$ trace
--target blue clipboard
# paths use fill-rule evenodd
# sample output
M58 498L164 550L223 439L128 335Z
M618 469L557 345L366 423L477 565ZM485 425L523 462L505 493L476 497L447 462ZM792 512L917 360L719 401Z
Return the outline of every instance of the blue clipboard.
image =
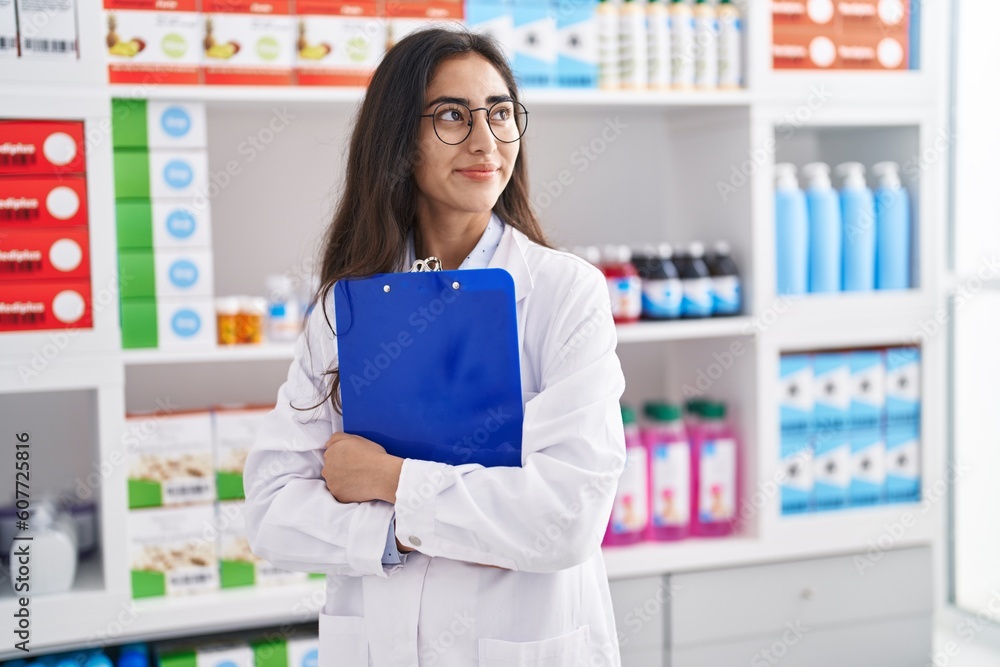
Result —
M369 278L340 280L334 287L340 379L344 432L371 439L396 456L453 464L478 463L487 466L520 466L523 417L516 313L513 278L502 268L381 274Z

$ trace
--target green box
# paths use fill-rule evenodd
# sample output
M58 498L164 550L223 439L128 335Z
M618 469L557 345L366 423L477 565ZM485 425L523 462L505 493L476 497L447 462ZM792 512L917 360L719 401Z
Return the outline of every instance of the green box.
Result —
M122 349L143 348L156 348L158 344L157 310L155 299L122 299L121 306Z
M153 250L121 250L119 254L119 275L120 295L122 299L147 298L152 299L156 297L154 254Z
M146 100L136 99L126 99L114 98L112 102L112 140L114 148L146 148L148 143L147 118L147 105Z
M276 637L272 638L264 639L249 642L254 653L254 663L255 667L288 667L288 658L287 643L281 638Z
M220 584L221 588L227 588L249 586L254 585L256 578L256 567L255 563L251 562L231 560L220 560Z
M137 509L162 506L162 486L159 482L137 479L128 479L128 499L129 509Z
M243 475L239 473L224 471L216 471L216 478L217 499L221 501L236 500L242 500L245 498L244 491L244 484Z
M116 202L116 217L118 250L146 249L153 250L153 235L152 206L150 200L120 200Z
M140 149L114 149L115 199L150 199L150 171L148 151Z
M131 570L132 595L133 599L151 597L163 597L166 593L166 581L165 574L157 571L137 570Z

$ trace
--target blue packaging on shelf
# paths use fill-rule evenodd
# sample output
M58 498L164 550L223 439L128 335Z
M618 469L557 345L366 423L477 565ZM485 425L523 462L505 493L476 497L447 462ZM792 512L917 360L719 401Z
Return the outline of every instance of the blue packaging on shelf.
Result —
M787 515L803 513L811 510L814 487L814 461L810 437L804 432L782 433L780 450L781 458L781 513Z
M849 424L852 429L875 429L882 423L885 410L885 362L883 354L877 350L857 350L849 353L849 363L851 379L851 390Z
M514 0L513 5L514 33L514 71L521 84L526 87L548 87L554 85L556 78L557 48L556 25L554 9L547 0Z
M511 0L467 0L465 6L465 19L470 31L485 34L494 38L502 49L510 64L514 63L514 27L513 8Z
M886 430L886 497L888 502L896 503L903 502L917 502L920 498L921 476L919 427L916 423L890 425Z
M851 401L850 365L848 353L825 353L813 355L813 364L815 395L814 422L817 431L846 428L849 420Z
M808 431L813 425L814 401L813 397L814 389L812 358L807 354L790 354L781 356L779 370L779 388L780 428L783 433Z
M847 431L829 430L815 434L813 442L814 452L814 504L817 511L842 509L847 505L851 478L851 448Z
M920 416L920 349L915 347L898 347L885 350L886 368L886 421L889 426L898 424L919 422Z
M851 457L851 477L849 497L850 506L865 506L878 504L884 501L886 489L886 454L883 433L879 427L852 431L850 435Z
M576 0L555 0L557 39L557 82L560 87L587 88L596 88L598 81L598 53L596 3Z

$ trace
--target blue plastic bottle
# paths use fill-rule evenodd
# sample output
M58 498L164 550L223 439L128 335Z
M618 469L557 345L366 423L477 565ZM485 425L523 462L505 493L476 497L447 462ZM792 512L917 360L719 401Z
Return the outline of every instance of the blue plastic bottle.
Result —
M833 189L830 178L830 168L826 163L809 163L802 168L808 183L806 195L809 218L809 292L816 293L838 292L842 285L842 223L840 203L837 192Z
M847 162L837 166L836 173L844 180L840 195L843 220L843 291L871 291L875 289L875 252L876 224L874 198L872 191L866 186L864 165L857 162Z
M794 165L789 163L775 164L776 185L775 202L776 227L777 293L790 295L807 293L808 289L809 227L806 196L799 186Z
M872 167L873 175L880 181L875 196L876 228L876 289L907 289L911 287L911 224L910 203L908 193L902 186L899 175L899 165L893 162L880 162Z

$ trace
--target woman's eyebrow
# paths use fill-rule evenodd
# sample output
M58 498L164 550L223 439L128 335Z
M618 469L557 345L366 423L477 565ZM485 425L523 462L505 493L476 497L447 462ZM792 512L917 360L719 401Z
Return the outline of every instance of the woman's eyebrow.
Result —
M469 98L446 96L440 96L427 103L427 108L442 103L458 103L470 106ZM486 103L490 105L500 102L514 101L510 94L503 94L501 95L491 95L486 98Z

